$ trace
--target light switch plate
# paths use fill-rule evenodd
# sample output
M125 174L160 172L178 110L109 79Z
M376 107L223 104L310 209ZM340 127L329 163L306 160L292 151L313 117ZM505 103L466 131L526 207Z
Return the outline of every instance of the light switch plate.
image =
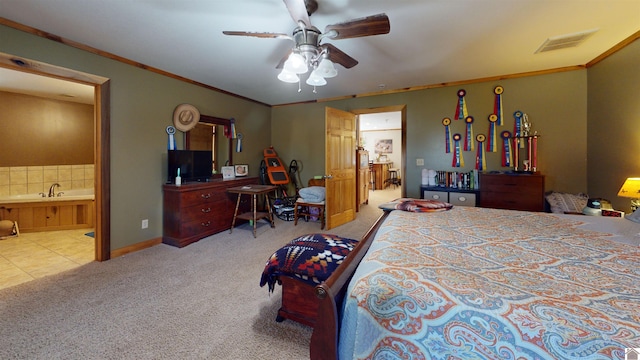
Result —
M424 159L416 159L416 166L424 166Z

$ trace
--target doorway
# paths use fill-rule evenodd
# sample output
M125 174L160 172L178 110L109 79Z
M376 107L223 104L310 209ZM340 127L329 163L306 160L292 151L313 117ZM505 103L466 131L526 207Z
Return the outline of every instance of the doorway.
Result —
M45 78L53 78L72 83L87 85L93 90L94 108L94 193L95 197L94 234L94 260L103 261L110 259L110 205L109 194L110 182L109 149L110 139L109 132L110 84L109 79L94 75L80 72L6 54L0 52L0 67L4 70L10 70L20 74L36 75Z
M383 174L373 174L370 182L369 201L375 206L405 196L406 191L404 178L406 163L406 105L400 105L350 111L358 115L357 122L357 136L359 145L369 152L369 158L376 170L383 169ZM395 170L395 174L398 178L399 186L386 180L389 179L388 169Z

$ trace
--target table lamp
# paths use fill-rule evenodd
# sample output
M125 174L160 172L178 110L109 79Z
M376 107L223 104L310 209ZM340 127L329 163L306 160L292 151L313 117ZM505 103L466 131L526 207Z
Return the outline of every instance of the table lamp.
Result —
M635 212L640 206L640 178L627 178L618 193L618 196L627 198L631 198L631 212Z

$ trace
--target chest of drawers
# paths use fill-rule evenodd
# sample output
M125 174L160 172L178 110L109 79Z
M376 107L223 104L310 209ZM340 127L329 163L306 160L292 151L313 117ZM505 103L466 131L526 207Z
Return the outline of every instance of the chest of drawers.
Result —
M163 186L163 243L175 246L182 247L206 237L222 231L230 229L233 218L237 195L228 193L227 189L232 187L258 184L258 177L238 178L231 180L225 180L217 179L210 182L184 184L180 186L167 184ZM248 210L248 203L243 203L244 210Z
M539 174L483 174L480 174L480 199L479 203L481 207L518 210L531 211L544 211L544 176Z

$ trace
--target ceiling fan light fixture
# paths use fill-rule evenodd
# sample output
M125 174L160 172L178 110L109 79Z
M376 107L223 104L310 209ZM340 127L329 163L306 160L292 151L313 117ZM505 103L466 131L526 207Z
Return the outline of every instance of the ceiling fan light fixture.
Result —
M284 64L284 69L290 72L298 74L302 74L307 72L308 68L306 59L300 54L293 51Z
M307 84L313 86L323 86L327 84L327 81L320 74L319 75L317 70L313 70L310 75L309 77L306 81Z
M316 70L319 74L321 76L324 78L332 78L336 76L337 75L337 71L335 68L334 64L326 57L321 60Z
M290 83L294 83L299 82L299 78L294 72L288 71L286 68L281 71L277 77L279 80L285 82Z

